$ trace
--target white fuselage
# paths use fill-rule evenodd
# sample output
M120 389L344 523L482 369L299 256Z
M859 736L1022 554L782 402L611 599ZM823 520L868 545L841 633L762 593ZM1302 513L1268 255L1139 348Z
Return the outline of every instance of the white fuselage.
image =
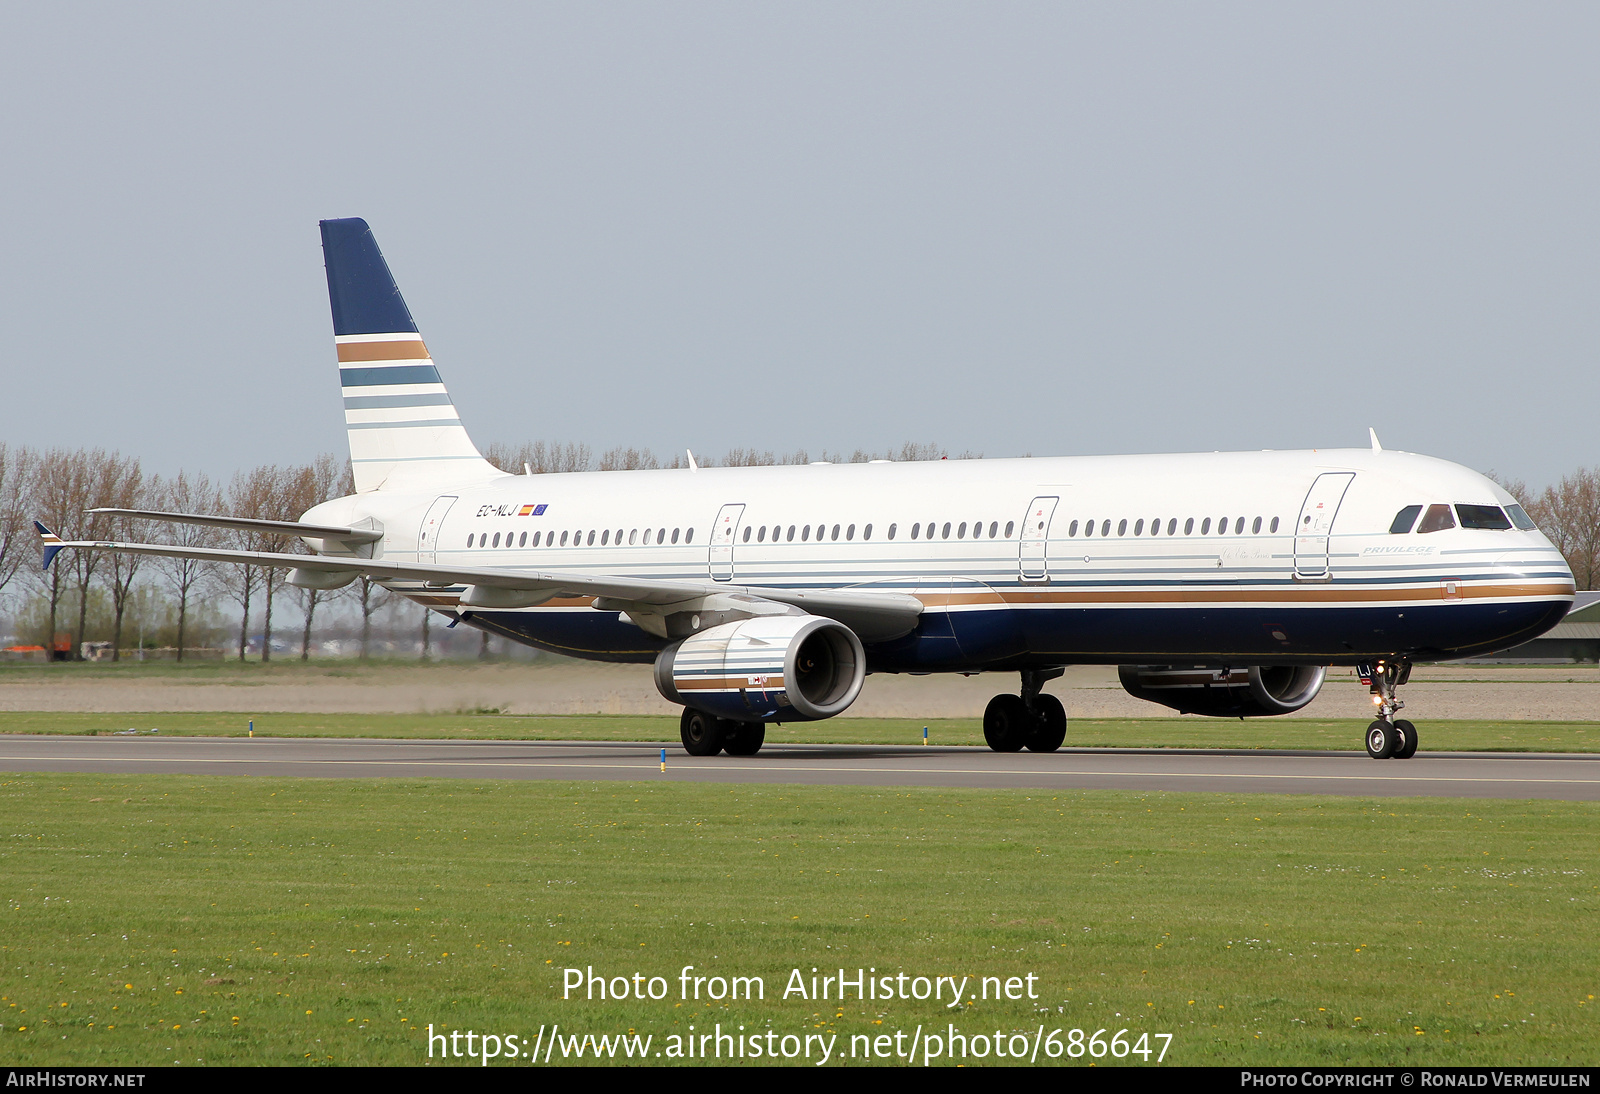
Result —
M1538 530L1465 528L1391 534L1396 514L1407 506L1510 506L1515 500L1487 478L1445 461L1400 452L1345 450L946 461L503 476L423 493L368 492L325 503L304 515L307 522L352 524L371 517L385 529L373 557L440 565L705 581L751 590L868 588L915 595L926 607L918 634L867 652L873 669L891 671L962 671L1087 662L1354 663L1378 656L1442 658L1506 648L1550 626L1570 604L1574 582L1559 553ZM477 623L538 646L604 659L649 661L662 644L615 612L597 612L590 599L567 598L531 608L477 614ZM406 596L451 611L461 590L394 583Z

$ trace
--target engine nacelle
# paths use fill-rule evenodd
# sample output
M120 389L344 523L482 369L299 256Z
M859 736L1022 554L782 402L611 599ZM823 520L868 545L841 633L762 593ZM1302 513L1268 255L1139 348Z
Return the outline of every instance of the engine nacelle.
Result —
M1128 694L1187 713L1221 717L1250 717L1286 714L1303 708L1317 696L1327 671L1323 666L1256 666L1238 669L1220 669L1167 666L1119 666L1119 678Z
M719 625L669 645L657 657L654 676L659 691L667 700L718 716L745 721L799 721L831 718L848 708L860 692L865 677L865 659L861 642L849 628L834 620L806 615L756 617Z

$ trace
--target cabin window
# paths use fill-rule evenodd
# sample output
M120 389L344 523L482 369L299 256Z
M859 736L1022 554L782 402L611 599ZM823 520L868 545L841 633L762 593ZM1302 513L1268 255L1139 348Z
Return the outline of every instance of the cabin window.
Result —
M469 534L467 538L466 545L469 549L473 546L474 542L474 534Z
M810 532L810 526L806 525L801 527L801 539L803 543L809 540Z
M602 532L601 545L603 546L608 545L610 538L610 532L609 529Z
M1079 527L1079 521L1074 520L1069 524L1068 535L1070 537L1076 537Z
M537 531L533 534L532 546L537 547L539 546L541 538L541 532Z
M794 540L796 532L796 527L792 525L788 527L786 535L786 541L792 542Z
M1136 521L1133 535L1138 536L1143 534L1145 522L1142 518Z
M1121 537L1126 535L1128 524L1126 519L1119 520L1118 529L1118 536Z
M831 540L836 541L839 539L840 533L840 525L836 524L832 527Z
M856 529L856 525L852 524L848 526L846 533L846 540L849 541L853 540Z
M1201 535L1209 534L1211 525L1211 518L1208 517L1203 520L1201 527Z
M678 543L680 535L680 529L674 528L671 534L671 543L676 544Z
M500 533L494 533L492 544L493 547L498 547L500 543Z
M895 539L897 530L897 523L891 523L887 532L887 538L891 541Z
M634 545L637 543L638 535L638 529L633 529L629 531L628 541L629 545Z
M1177 518L1171 518L1168 522L1167 530L1166 534L1170 536L1175 535L1177 528Z
M1252 534L1259 534L1262 526L1262 518L1258 515L1254 520L1252 526Z
M1234 531L1236 535L1242 534L1244 528L1245 520L1242 516L1236 519Z
M743 533L742 541L746 543L750 542L754 530L754 526L745 526Z
M1194 518L1187 518L1184 527L1184 534L1189 535L1193 533L1194 525Z
M1411 505L1401 509L1396 515L1389 529L1390 534L1407 534L1411 532L1424 506L1420 505Z
M1517 528L1523 530L1535 530L1536 526L1534 521L1530 518L1519 504L1514 503L1506 507L1506 511L1512 521Z
M666 529L663 528L656 531L655 540L656 544L660 545L664 543L666 538Z
M518 548L525 547L527 546L528 535L526 532L522 532L519 537Z
M595 542L596 531L590 530L587 535L586 541L586 545L593 546Z
M911 529L910 538L915 540L919 537L920 523L914 523Z
M870 540L873 526L869 522L863 529L863 541Z
M620 546L622 544L623 530L618 528L615 532L613 541L615 544Z
M767 532L766 526L761 526L758 531L756 538L758 543L765 543Z
M988 535L992 539L997 538L999 527L997 520L990 523Z
M1458 503L1455 507L1462 527L1468 529L1495 530L1509 530L1512 526L1503 511L1498 506L1465 504Z
M1217 529L1218 535L1226 534L1228 526L1228 518L1224 517L1225 518L1220 518Z
M1095 521L1090 520L1085 522L1084 533L1086 537L1094 536L1096 526Z
M1275 533L1278 531L1279 523L1279 518L1275 516L1272 520L1270 526L1270 532Z
M967 528L967 522L960 522L957 533L957 539L964 539Z
M687 529L686 528L684 542L687 544L692 542L694 534L694 529L691 527Z
M561 533L560 545L564 547L568 544L569 534L566 530Z
M1102 537L1109 536L1110 532L1111 522L1108 518L1102 522L1100 533Z
M952 527L950 522L945 522L942 529L941 539L948 539L951 533Z
M1150 524L1150 534L1153 536L1159 534L1161 526L1161 522L1160 518L1154 518Z
M1008 521L1005 530L1005 534L1006 538L1011 538L1014 528L1014 522Z

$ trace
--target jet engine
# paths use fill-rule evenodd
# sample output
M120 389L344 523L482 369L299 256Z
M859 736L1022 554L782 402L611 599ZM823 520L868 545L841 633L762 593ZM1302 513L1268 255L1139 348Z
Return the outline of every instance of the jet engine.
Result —
M758 616L716 626L667 646L655 661L655 682L666 699L716 716L749 722L818 720L833 717L848 708L860 692L866 671L862 644L852 630L835 620L807 615Z
M1323 666L1257 666L1235 669L1216 669L1200 667L1119 665L1120 682L1130 695L1187 713L1221 717L1251 717L1286 714L1300 709L1317 696L1327 671Z

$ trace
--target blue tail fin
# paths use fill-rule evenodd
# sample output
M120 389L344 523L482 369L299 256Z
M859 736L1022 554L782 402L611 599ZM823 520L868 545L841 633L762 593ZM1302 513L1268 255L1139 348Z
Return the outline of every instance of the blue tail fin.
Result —
M320 221L354 479L358 493L379 489L420 489L493 477L501 474L484 460L466 432L370 228L361 218Z

